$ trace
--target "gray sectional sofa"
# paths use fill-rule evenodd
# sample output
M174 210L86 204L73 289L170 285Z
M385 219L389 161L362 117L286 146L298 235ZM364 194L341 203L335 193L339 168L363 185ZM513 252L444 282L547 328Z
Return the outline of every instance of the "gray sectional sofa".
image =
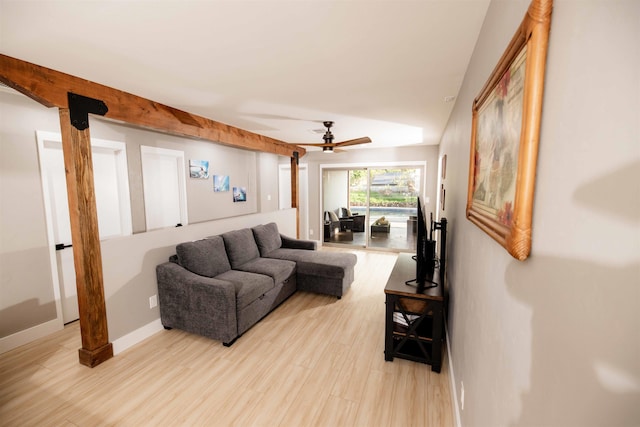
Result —
M321 252L316 250L316 242L290 238L280 234L275 222L230 232L196 241L181 243L176 248L176 255L156 268L161 319L163 326L168 329L176 328L218 340L229 346L240 336L297 290L301 290L341 297L349 288L354 279L354 268L357 259L354 254Z

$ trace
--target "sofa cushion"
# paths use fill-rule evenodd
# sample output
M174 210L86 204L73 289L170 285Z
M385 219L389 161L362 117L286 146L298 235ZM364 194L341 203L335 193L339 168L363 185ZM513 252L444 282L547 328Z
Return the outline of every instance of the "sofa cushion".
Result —
M230 282L234 285L236 293L236 309L238 312L275 287L274 280L270 277L265 275L248 272L233 270L229 270L216 277L216 279L224 280Z
M324 214L324 218L325 222L339 222L339 219L337 215L332 211L325 211Z
M346 269L353 268L357 262L357 258L354 254L348 253L339 253L280 248L268 254L270 258L291 260L296 262L296 269L298 274L340 279L344 278Z
M230 263L226 253L224 241L220 236L214 236L210 238L190 242L180 243L176 248L178 263L185 268L190 271L201 276L212 277L231 269Z
M270 223L268 224L260 225L252 228L256 243L259 249L260 255L264 257L270 252L281 247L282 245L282 240L276 223Z
M232 268L235 268L251 260L259 257L260 253L251 229L247 228L246 229L236 230L222 234L228 257Z
M294 249L317 250L317 242L312 240L305 240L288 237L284 235L281 235L282 243L282 248Z
M261 274L269 276L274 280L275 284L281 283L290 277L295 272L296 264L294 261L279 259L257 258L235 268L237 270Z

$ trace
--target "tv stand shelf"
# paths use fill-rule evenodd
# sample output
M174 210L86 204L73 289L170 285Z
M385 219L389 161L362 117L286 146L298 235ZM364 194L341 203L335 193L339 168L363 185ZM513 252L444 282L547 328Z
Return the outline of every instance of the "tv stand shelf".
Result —
M444 304L443 287L440 281L440 273L437 268L430 279L440 284L436 287L420 290L415 286L406 284L407 279L415 275L416 265L410 254L400 253L385 289L386 303L385 342L385 360L391 361L396 357L429 364L433 367L431 371L440 372L442 363L443 342L443 308Z

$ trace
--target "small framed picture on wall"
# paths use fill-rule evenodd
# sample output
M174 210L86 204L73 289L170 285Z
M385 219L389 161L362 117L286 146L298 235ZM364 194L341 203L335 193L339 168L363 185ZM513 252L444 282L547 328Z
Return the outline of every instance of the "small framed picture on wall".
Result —
M209 160L189 160L189 168L190 178L199 179L209 179Z
M214 175L214 192L228 192L230 188L229 185L229 176L223 175Z
M236 202L246 202L247 200L246 191L246 187L233 187L233 201Z

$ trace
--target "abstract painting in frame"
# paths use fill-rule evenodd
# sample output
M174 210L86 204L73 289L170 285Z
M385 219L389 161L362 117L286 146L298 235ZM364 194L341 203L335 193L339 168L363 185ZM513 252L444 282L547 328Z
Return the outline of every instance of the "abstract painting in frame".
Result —
M473 105L471 145L466 217L503 246L515 259L524 260L529 256L531 248L531 227L533 202L546 57L553 0L533 0L521 24Z
M225 175L214 175L214 192L228 192L230 187L229 186L229 176Z
M233 187L233 201L236 202L246 202L247 200L247 196L246 191L247 193L246 187Z
M189 164L190 178L201 179L209 179L209 160L189 160Z

